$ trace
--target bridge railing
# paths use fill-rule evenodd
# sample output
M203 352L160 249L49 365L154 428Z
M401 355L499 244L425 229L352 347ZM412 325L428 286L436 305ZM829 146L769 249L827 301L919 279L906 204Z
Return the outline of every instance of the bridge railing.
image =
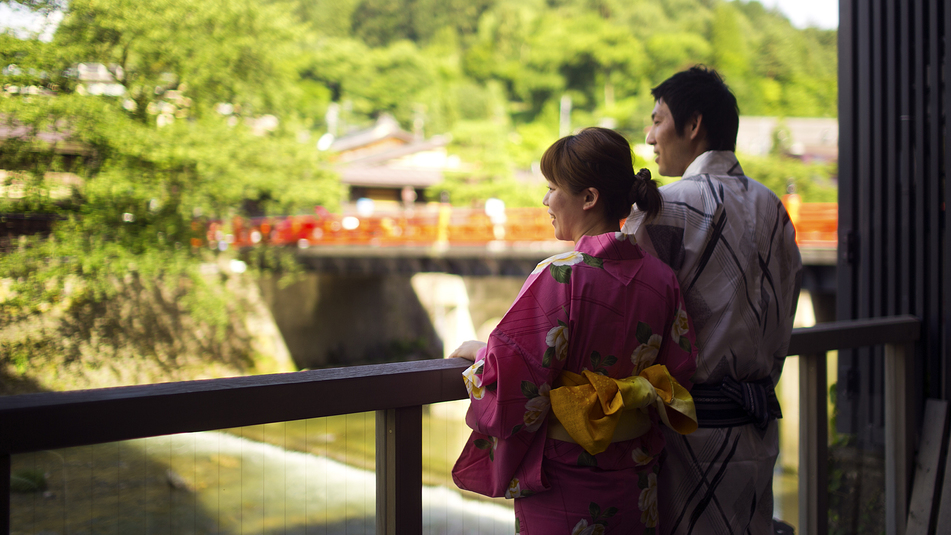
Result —
M827 248L835 249L838 241L837 231L838 227L838 203L832 202L824 202L802 203L797 195L784 195L782 201L796 230L796 240L800 247Z
M230 229L226 229L221 222L213 222L208 226L206 238L208 245L215 245L225 239L230 246L245 247L266 244L281 246L362 245L392 246L415 245L431 245L437 242L450 242L456 245L483 245L495 241L516 242L556 241L547 208L513 208L506 210L504 219L493 219L482 210L451 207L445 204L437 204L408 211L377 212L371 215L360 215L355 213L333 214L325 212L312 215L283 216L248 218L235 217L230 222Z
M46 450L181 433L204 431L361 412L376 411L377 534L407 534L422 533L422 477L421 454L422 412L423 405L467 398L460 373L469 364L459 358L386 364L269 375L54 393L30 394L0 398L0 534L9 534L11 455ZM890 318L832 323L794 331L789 352L800 356L800 533L819 534L827 533L827 467L828 426L825 352L833 350L884 345L886 349L886 485L888 534L903 533L913 449L913 399L911 355L921 327L915 317Z
M555 241L551 220L546 207L512 208L506 209L504 219L493 219L481 209L451 207L446 204L433 203L411 210L385 211L363 216L356 213L333 214L323 211L313 214L248 218L234 217L227 226L220 221L213 221L208 224L204 243L200 240L195 244L216 247L222 242L234 247L247 247L263 244L282 246L359 245L395 246L428 244L443 241L457 245L482 245L492 242L526 242ZM804 247L836 248L838 203L803 203L788 195L782 199L797 231L797 242Z

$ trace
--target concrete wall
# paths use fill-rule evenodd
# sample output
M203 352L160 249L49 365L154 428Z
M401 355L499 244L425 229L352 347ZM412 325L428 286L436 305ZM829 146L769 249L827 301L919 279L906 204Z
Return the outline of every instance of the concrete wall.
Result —
M523 282L521 277L465 277L440 273L419 273L415 275L334 275L306 273L296 282L282 288L277 277L264 278L259 283L261 294L271 312L294 362L300 369L426 358L440 358L447 355L463 341L470 339L485 339L511 304Z
M411 277L398 275L325 275L305 272L298 281L282 288L277 277L264 278L259 283L262 296L270 309L294 361L302 369L438 357L442 356L442 344L427 313L412 288Z

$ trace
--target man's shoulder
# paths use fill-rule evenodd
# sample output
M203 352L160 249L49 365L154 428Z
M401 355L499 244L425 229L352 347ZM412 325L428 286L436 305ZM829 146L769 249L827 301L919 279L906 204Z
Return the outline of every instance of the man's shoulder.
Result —
M684 177L664 185L659 188L665 200L677 197L691 197L697 195L701 188L700 179L703 177L694 175L696 176Z
M754 178L744 175L742 176L745 181L746 189L758 197L759 197L779 202L779 198L777 194L766 186Z
M714 162L710 161L711 165L705 165L696 169L698 173L690 177L685 177L681 182L685 180L689 183L696 184L700 182L718 182L729 185L745 196L750 195L757 199L779 200L778 196L770 189L755 178L746 174L734 153L727 151L714 151L718 160Z

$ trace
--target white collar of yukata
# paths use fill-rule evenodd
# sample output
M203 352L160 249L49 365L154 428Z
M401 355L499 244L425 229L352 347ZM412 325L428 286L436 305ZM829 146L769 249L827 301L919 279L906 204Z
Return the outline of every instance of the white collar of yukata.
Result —
M575 250L597 258L614 260L621 259L629 259L635 256L640 256L640 249L636 246L637 242L633 235L629 235L618 232L611 232L593 236L584 236L575 243ZM625 239L618 239L619 234Z
M684 172L683 177L690 177L704 174L725 176L726 175L745 175L733 151L722 151L712 150L703 153L696 158L688 167Z

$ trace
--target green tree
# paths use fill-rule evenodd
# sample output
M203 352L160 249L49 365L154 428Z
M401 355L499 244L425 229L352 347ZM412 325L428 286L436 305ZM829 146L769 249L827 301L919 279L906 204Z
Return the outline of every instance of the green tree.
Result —
M352 13L352 34L373 47L386 46L402 40L409 40L425 45L444 28L449 28L460 36L466 36L475 33L480 17L495 4L496 0L361 0Z
M17 69L4 68L0 85L18 84L18 91L0 97L0 116L7 130L22 133L0 145L0 167L9 171L5 186L19 195L0 197L0 212L51 212L64 220L55 225L52 238L27 238L0 258L0 276L13 281L12 298L0 303L4 319L42 311L43 304L61 298L70 277L79 277L94 299L110 297L127 275L177 286L182 279L193 281L193 310L207 309L219 290L199 276L198 265L207 259L204 222L213 217L227 221L250 202L266 213L310 212L319 203L334 209L343 195L338 178L323 170L314 148L296 141L295 133L279 127L271 133L254 128L257 113L280 110L275 99L284 92L280 85L293 80L292 72L278 56L293 45L292 34L270 26L281 25L272 5L211 3L189 16L181 3L141 6L118 0L107 5L79 0L71 3L52 45L25 39L7 50L4 60L18 60ZM57 71L57 67L97 61L107 62L136 105L130 106L125 97L82 96L77 78ZM54 196L58 185L49 178L56 172L71 172L78 180L70 197ZM229 46L217 46L226 29L248 32ZM222 115L212 110L217 102L233 102L234 112ZM173 114L157 105L171 101L180 105ZM221 315L210 314L218 328L225 328ZM256 44L274 44L270 51L258 50ZM62 145L74 147L69 157L63 153ZM176 15L185 18L173 29ZM269 74L278 78L264 82Z
M62 49L64 57L80 62L97 62L107 66L117 81L125 87L127 97L135 103L133 114L140 121L149 121L150 107L166 98L170 90L192 101L191 113L202 114L219 102L235 104L250 115L280 112L285 90L292 80L293 71L284 59L292 48L296 32L285 10L278 4L262 4L248 0L213 0L196 4L182 0L160 0L144 3L127 0L75 0L70 2L53 44Z
M661 80L672 73L680 71L696 64L711 64L712 45L699 34L679 32L677 33L656 33L649 38L646 43L646 53L651 60L650 79L655 80Z
M743 155L741 159L744 172L769 188L780 197L786 194L788 185L792 183L803 202L837 202L837 189L831 178L837 174L837 167L833 164L807 164L793 158L775 155L764 157L758 157Z
M323 37L342 38L352 37L353 18L361 0L310 0L305 1L292 2L293 10L299 21L304 24L315 34Z
M759 95L751 85L751 51L748 22L744 15L736 9L732 3L722 2L715 9L710 34L710 40L713 56L713 66L719 71L736 95L741 109L741 113L757 115L761 107Z

